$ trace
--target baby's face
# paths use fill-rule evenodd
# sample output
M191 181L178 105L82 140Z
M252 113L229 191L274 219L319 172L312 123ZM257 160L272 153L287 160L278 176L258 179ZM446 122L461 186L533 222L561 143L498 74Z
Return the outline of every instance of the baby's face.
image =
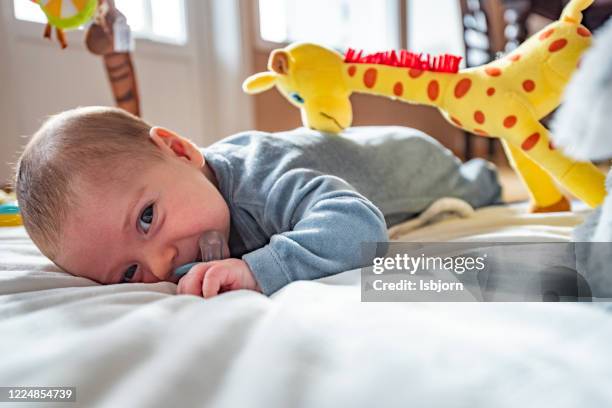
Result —
M177 155L175 143L164 147L168 160L152 165L141 174L129 175L130 181L120 183L104 182L104 174L100 174L100 186L81 183L77 210L71 213L62 235L60 256L54 261L68 272L78 276L89 278L103 284L127 282L152 282L165 281L178 282L172 273L176 267L195 261L200 254L198 240L203 231L218 230L228 239L230 219L228 206L215 185L214 173L203 162L201 154L193 145L180 147ZM178 156L186 153L192 157Z

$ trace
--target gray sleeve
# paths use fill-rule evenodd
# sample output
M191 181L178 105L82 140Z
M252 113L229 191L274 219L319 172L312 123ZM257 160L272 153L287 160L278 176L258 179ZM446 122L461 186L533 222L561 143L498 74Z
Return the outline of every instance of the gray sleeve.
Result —
M295 169L286 173L277 180L270 190L263 212L262 227L273 234L267 245L247 254L241 258L248 264L264 293L268 296L292 281L315 279L363 266L372 262L362 255L361 242L388 242L387 228L381 211L367 199L355 191L350 185L340 178L305 169Z

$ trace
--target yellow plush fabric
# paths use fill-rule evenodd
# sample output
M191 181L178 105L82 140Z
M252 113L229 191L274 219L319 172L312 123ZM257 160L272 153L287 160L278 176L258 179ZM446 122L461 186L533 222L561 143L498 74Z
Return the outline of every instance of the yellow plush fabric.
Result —
M533 211L562 211L570 208L554 180L590 206L599 206L605 197L604 176L592 163L572 161L550 143L549 132L539 121L559 105L563 91L577 67L582 53L591 45L591 33L581 24L583 10L594 0L572 0L565 8L560 19L546 27L508 55L486 65L453 73L377 64L348 62L337 52L314 44L298 43L273 52L270 57L268 71L248 78L243 85L244 92L255 93L265 91L274 85L292 104L301 109L304 125L324 132L337 133L352 123L352 109L349 98L353 91L385 96L405 102L436 106L448 121L458 127L483 136L500 138L512 164L520 175L530 191Z

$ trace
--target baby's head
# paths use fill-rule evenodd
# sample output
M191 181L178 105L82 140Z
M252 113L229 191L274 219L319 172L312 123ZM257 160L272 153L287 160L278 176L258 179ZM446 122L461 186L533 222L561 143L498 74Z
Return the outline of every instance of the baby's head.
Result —
M151 126L142 120L120 109L105 107L87 107L74 109L50 117L32 137L18 161L15 176L15 188L25 228L40 251L61 268L72 274L89 278L101 283L176 281L172 274L173 268L196 260L199 256L198 238L206 230L219 230L228 240L230 219L228 206L219 192L214 172L209 168L197 147L190 141L166 129Z

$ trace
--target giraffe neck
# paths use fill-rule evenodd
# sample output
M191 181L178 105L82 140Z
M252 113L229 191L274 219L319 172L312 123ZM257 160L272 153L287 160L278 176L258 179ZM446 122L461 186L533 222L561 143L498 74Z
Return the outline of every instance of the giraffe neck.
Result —
M375 64L363 64L345 63L343 73L346 82L351 90L355 92L386 96L414 104L420 104L440 107L449 82L455 74L419 70L402 67L397 67Z

